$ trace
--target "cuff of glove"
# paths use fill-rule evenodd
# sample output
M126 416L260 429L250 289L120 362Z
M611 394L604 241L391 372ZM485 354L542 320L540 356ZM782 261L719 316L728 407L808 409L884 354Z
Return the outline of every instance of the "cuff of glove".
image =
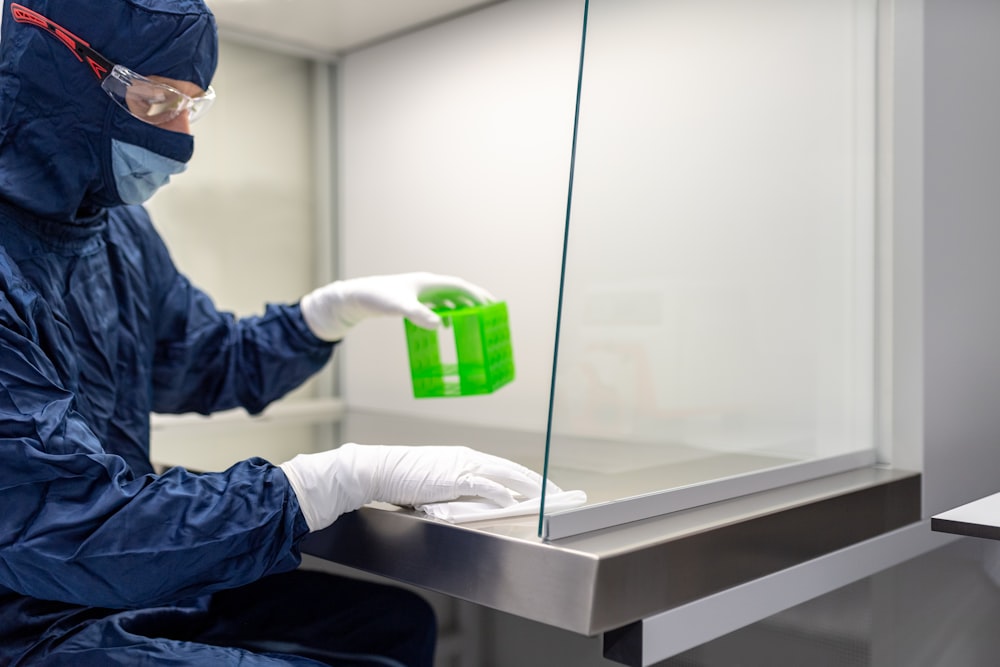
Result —
M323 528L321 519L310 503L305 502L305 484L289 461L278 466L284 473L298 501L299 508L303 515L311 533Z
M345 321L339 316L345 297L339 281L317 289L304 296L300 302L300 308L306 324L312 333L318 338L327 342L334 342L342 340L354 323Z
M316 531L327 527L342 514L355 510L371 500L357 475L352 473L352 451L343 448L314 454L301 454L278 466L285 474L299 502L300 509L311 531Z

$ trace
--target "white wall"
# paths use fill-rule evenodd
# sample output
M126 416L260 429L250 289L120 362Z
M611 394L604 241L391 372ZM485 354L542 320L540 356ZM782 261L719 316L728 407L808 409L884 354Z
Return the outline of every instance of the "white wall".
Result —
M874 279L876 4L873 0L621 0L591 3L585 69L555 421L561 431L602 435L616 442L646 441L720 450L755 451L806 459L872 447L872 368Z
M363 322L342 345L343 395L350 405L460 420L470 420L544 432L554 340L555 317L583 7L579 0L513 0L348 56L340 65L339 118L341 271L345 277L416 270L455 274L482 285L509 304L517 380L491 396L454 399L412 399L402 322L396 319Z
M782 0L592 3L570 241L565 326L561 342L556 429L621 440L636 438L724 449L752 447L804 458L869 447L872 442L872 220L874 213L874 3ZM342 347L344 396L351 405L544 431L548 403L583 6L578 0L515 0L349 55L340 66L340 265L347 276L422 269L460 274L487 287L510 305L518 379L489 397L417 401L411 397L402 325L397 321L366 322Z

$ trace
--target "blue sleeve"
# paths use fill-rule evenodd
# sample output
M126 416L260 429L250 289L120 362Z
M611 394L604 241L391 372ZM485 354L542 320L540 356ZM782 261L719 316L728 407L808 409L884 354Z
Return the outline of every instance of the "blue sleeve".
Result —
M107 452L80 414L74 410L74 394L61 387L51 361L28 335L36 325L0 294L0 500L0 586L37 598L116 608L153 605L248 583L265 575L294 568L300 560L295 545L308 531L293 491L279 468L259 459L246 460L221 473L195 475L178 468L162 475L135 476L122 458Z
M242 406L254 415L299 385L323 367L330 357L334 345L317 339L305 324L298 305L268 305L264 315L237 319L231 314L218 311L209 297L176 271L163 248L158 257L159 266L152 269L155 275L163 276L156 317L157 337L153 374L153 410L165 413L196 412L205 413Z

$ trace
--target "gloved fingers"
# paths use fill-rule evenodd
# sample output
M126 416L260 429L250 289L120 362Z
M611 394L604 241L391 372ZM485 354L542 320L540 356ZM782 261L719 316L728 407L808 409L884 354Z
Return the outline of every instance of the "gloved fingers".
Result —
M496 298L485 289L458 277L432 274L417 274L417 301L406 305L403 314L415 324L426 329L438 329L442 324L441 316L434 312L431 308L439 308L451 310L466 307L471 307L495 302Z
M508 507L518 502L511 491L502 484L487 478L472 474L468 474L460 477L456 482L456 489L459 496L472 496L485 498L501 507Z
M479 462L475 469L475 474L480 477L485 478L502 485L526 498L535 498L541 495L543 479L541 475L525 467L502 458L487 455L483 455L484 460ZM552 493L562 491L554 484L548 481L547 490Z
M474 307L480 304L475 301L471 298L458 294L440 298L433 301L422 301L435 308L447 310L453 310L470 307Z
M420 301L432 306L443 307L474 306L496 302L497 300L489 291L475 284L458 277L433 274L422 274L417 295Z
M434 330L439 328L442 324L442 318L428 307L418 302L413 303L402 307L401 311L402 315L421 328Z

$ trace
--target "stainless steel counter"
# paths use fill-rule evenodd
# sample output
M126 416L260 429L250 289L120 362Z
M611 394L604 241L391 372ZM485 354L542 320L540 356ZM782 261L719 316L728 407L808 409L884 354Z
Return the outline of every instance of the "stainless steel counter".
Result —
M621 628L648 616L842 548L920 520L920 475L877 467L868 467L649 519L553 541L539 539L537 516L454 525L434 520L413 511L387 506L369 506L340 518L331 528L309 536L302 548L308 554L585 635L593 635ZM371 414L346 415L337 434L339 441L468 444L540 469L544 446L535 435L455 425L431 427L412 420Z

